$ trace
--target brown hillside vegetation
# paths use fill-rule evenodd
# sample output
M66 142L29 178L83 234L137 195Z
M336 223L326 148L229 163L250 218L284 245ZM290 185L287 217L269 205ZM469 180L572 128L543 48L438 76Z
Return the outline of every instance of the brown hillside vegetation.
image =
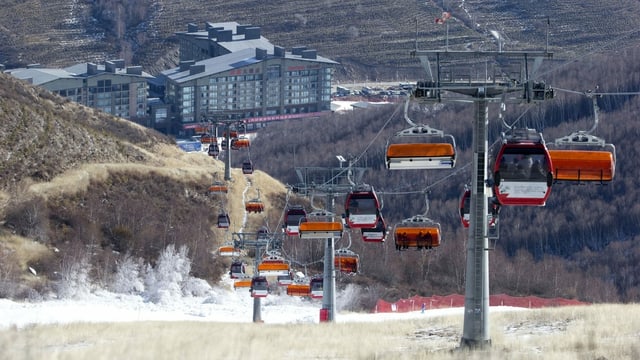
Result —
M0 165L0 213L3 219L0 234L0 296L24 296L23 279L37 290L45 291L65 263L76 261L87 255L91 248L95 281L106 283L120 254L128 254L152 261L167 244L187 244L193 257L193 274L216 282L227 261L213 260L215 250L229 236L215 227L216 216L223 204L233 220L230 231L238 231L243 225L246 231L255 231L268 217L270 212L249 216L243 224L244 211L243 192L249 200L258 196L258 189L267 209L285 193L284 186L260 171L255 172L249 183L239 169L232 169L229 197L230 201L210 196L206 191L213 180L223 180L224 164L203 154L187 154L178 149L171 139L130 122L71 103L6 76L0 74L0 157L4 160ZM37 283L27 276L29 266L40 275Z

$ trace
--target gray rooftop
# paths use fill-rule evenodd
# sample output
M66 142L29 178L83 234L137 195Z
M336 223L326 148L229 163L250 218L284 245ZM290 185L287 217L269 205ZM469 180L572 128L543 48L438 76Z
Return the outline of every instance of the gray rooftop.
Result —
M179 67L164 71L160 74L178 83L184 83L193 80L227 71L274 58L273 52L269 53L266 59L260 60L256 58L256 48L246 48L241 50L220 56L199 61L194 63L194 65L204 66L204 71L192 75L189 69L181 71ZM286 52L284 58L289 59L293 59L302 61L317 62L328 64L338 64L337 62L323 57L317 56L313 59L304 58L300 55L295 55Z
M34 85L42 85L58 79L65 78L70 79L75 78L74 74L68 72L63 69L34 68L33 68L22 68L18 69L7 70L6 72L16 78L23 80L30 80L30 83Z

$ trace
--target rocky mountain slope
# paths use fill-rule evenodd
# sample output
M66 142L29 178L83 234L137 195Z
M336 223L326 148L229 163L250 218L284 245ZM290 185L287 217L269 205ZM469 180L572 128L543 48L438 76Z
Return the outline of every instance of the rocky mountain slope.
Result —
M217 1L202 2L194 0L135 0L126 2L100 1L52 0L47 2L33 1L8 1L0 9L0 61L11 68L37 62L56 68L79 62L122 58L131 64L142 65L146 71L155 74L176 64L178 47L174 34L178 31L185 31L188 23L197 23L202 29L205 22L233 21L261 26L263 35L274 43L289 48L302 45L317 49L318 53L342 63L336 74L337 80L395 80L414 79L424 72L417 61L408 54L417 46L421 49L440 49L447 45L452 49L497 49L496 41L489 31L496 30L504 34L504 50L541 49L547 47L561 58L575 58L597 49L616 49L633 43L637 33L640 5L637 1L607 2L593 0L571 1L543 1L493 0L364 2L360 0L297 1L292 8L290 2L242 0L229 2ZM445 10L453 16L443 24L435 23Z

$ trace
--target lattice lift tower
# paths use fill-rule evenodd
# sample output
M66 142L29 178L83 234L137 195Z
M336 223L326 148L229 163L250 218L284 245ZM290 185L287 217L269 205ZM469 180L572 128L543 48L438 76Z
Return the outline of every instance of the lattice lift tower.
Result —
M473 101L475 108L475 118L473 124L473 175L471 191L469 238L467 245L464 322L461 346L471 348L483 347L491 344L489 333L489 283L487 207L487 201L492 195L487 173L488 157L488 104L492 101L499 101L503 103L522 103L539 102L553 97L553 90L543 82L533 80L542 63L543 59L552 57L552 53L545 51L500 51L426 51L414 50L411 55L419 58L428 75L427 80L418 82L414 95L414 99L427 102Z

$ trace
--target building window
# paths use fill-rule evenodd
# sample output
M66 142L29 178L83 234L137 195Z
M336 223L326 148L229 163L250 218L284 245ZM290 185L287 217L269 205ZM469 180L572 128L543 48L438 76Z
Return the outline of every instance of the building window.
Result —
M267 69L267 79L276 79L281 77L281 66L279 65L269 65Z

